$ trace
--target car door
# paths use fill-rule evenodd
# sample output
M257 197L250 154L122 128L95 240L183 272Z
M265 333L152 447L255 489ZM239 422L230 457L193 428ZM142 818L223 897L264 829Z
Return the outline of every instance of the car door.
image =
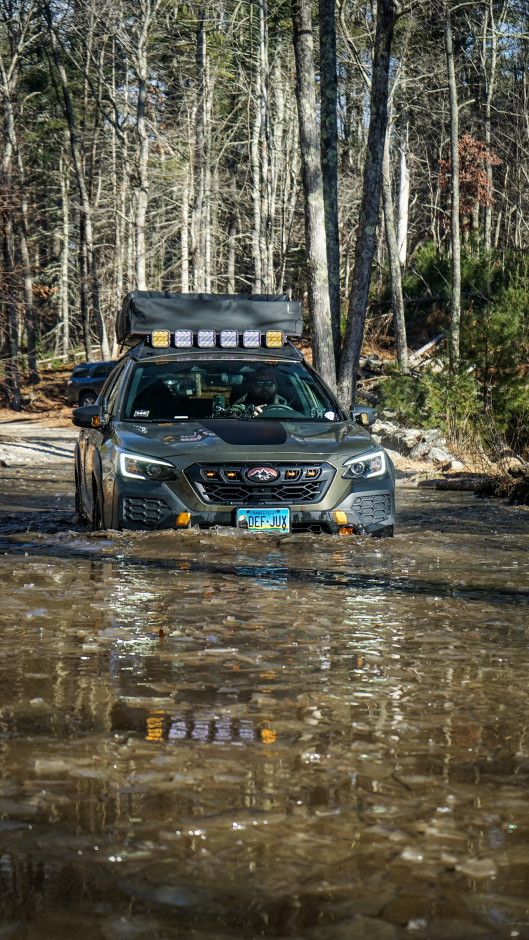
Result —
M109 433L109 428L91 428L82 432L82 442L80 446L83 471L83 498L91 513L93 500L93 480L94 476L101 486L101 460L99 452L102 444ZM127 363L123 363L114 370L103 387L99 399L100 403L106 402L105 413L110 415L110 421L119 391L122 379Z

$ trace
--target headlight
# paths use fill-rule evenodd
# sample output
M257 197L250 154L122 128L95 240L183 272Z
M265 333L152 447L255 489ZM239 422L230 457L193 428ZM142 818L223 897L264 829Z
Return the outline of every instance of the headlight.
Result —
M159 481L171 480L176 478L176 474L172 465L166 462L133 454L121 452L119 456L119 470L122 476L130 478Z
M384 451L378 451L371 454L351 458L345 461L344 465L345 471L342 477L349 478L366 478L384 475L386 473L387 463Z

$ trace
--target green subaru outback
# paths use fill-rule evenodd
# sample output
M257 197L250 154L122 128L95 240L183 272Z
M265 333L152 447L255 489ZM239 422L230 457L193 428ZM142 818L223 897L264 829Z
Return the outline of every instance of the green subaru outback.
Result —
M330 533L392 535L394 524L394 470L387 453L373 442L365 426L370 420L369 409L354 408L346 416L331 392L288 338L302 332L301 306L283 297L232 295L194 295L136 291L128 296L116 323L119 342L134 342L112 371L95 405L74 409L73 423L82 428L75 451L76 508L94 528L139 529L233 526L256 532L285 533L302 530Z

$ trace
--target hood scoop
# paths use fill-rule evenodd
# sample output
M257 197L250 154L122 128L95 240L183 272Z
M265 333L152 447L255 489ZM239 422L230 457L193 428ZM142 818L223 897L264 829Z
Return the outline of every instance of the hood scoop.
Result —
M202 420L202 425L219 437L226 443L231 445L256 446L277 445L284 444L287 439L287 433L280 421L260 419L246 421L242 420L223 419L216 419L211 421Z

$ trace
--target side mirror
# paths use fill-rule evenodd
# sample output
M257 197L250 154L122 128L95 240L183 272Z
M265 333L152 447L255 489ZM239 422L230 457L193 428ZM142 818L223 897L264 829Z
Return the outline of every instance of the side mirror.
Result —
M377 416L375 408L365 405L360 405L356 404L351 406L350 415L352 420L364 427L370 427L375 421Z
M83 428L95 429L103 429L106 425L106 421L101 411L100 405L88 405L75 408L72 413L72 421L75 426Z

